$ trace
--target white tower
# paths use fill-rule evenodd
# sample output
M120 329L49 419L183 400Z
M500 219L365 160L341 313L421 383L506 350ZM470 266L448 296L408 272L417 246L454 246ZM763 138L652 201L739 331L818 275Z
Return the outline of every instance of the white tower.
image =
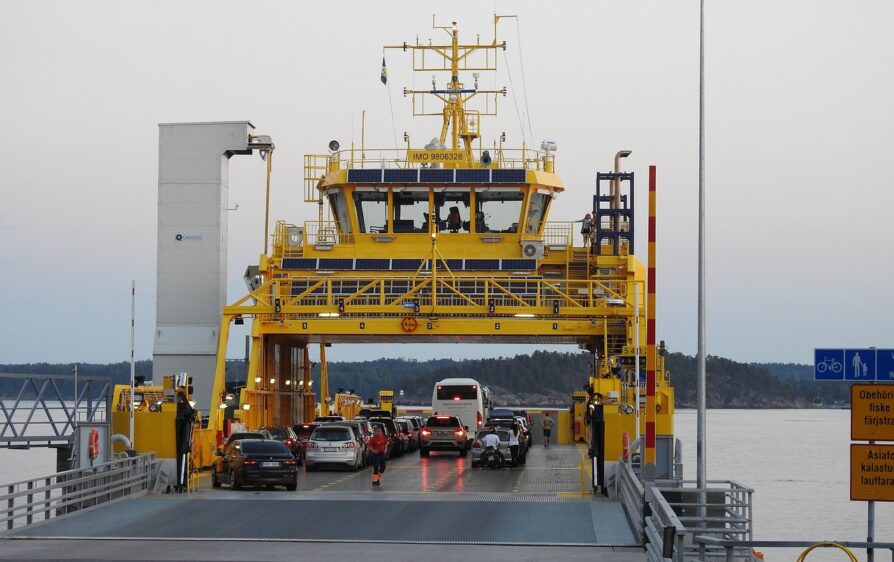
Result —
M195 407L206 412L210 407L222 308L226 303L227 250L228 159L235 154L251 154L253 149L273 148L268 137L263 144L252 134L254 127L249 121L236 122L173 123L159 124L158 234L157 267L157 308L153 363L153 379L159 385L163 375L187 372L193 378Z

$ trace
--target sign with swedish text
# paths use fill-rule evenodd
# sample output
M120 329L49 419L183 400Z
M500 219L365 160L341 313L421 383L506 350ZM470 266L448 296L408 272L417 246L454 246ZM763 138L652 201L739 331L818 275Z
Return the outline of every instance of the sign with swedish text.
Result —
M845 349L825 348L816 348L814 358L814 368L815 380L834 380L841 381L845 380L859 382L865 381L894 382L894 349L854 348Z
M851 444L851 466L850 499L860 501L894 501L894 445L883 445Z
M862 384L853 384L851 388L851 440L870 440L894 441L894 385Z

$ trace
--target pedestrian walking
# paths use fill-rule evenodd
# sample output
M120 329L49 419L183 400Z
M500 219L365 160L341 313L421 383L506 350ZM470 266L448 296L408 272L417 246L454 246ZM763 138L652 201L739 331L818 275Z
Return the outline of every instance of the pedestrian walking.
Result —
M544 417L541 423L543 429L544 443L544 448L550 448L551 432L554 426L554 420L550 417L548 412L544 412Z
M368 447L371 454L371 458L373 470L372 475L372 485L376 486L380 485L381 476L384 472L386 468L386 461L388 441L381 426L375 425L374 436L368 441Z

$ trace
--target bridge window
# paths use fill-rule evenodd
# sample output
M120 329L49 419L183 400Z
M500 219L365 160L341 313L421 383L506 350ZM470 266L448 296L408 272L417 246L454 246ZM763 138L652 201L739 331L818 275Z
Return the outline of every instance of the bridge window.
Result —
M359 230L360 233L381 233L386 231L387 225L387 193L370 191L359 191L354 193L355 209L357 215Z
M475 232L496 232L513 233L518 231L518 225L522 208L523 194L520 190L476 189L475 204L476 208L475 223Z
M440 232L447 233L470 232L470 191L451 190L453 191L436 191L434 195L436 214L436 221Z
M393 191L393 233L428 232L429 192L425 191Z
M540 231L550 199L550 194L534 193L531 196L526 223L526 233L531 234L535 234Z
M328 196L337 225L339 232L344 233L351 233L352 229L349 217L346 203L346 199L343 193L339 192L330 192Z

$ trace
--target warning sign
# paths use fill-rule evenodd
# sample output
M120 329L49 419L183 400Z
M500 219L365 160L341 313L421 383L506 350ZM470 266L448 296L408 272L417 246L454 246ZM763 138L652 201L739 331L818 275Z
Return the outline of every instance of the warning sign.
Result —
M851 444L851 473L850 500L877 501L894 501L894 445L875 445Z
M894 385L853 384L851 391L851 440L871 440L894 441Z

